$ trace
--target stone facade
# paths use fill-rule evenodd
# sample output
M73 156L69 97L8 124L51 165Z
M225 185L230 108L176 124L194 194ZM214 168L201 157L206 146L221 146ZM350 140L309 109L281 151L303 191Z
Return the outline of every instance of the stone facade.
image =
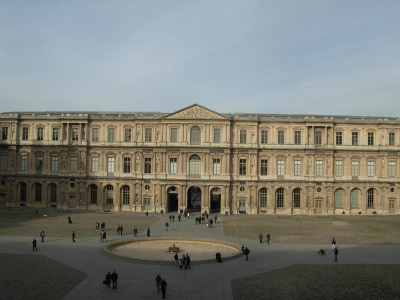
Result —
M174 113L124 112L119 113L97 112L13 112L0 114L1 139L0 144L0 205L64 209L169 212L190 208L232 214L242 213L257 214L376 214L399 213L399 168L400 118L248 114L220 114L196 104Z

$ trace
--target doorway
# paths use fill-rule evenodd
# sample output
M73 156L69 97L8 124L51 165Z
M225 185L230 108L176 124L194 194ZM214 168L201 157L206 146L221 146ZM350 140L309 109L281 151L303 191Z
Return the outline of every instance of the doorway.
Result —
M211 190L211 201L210 212L214 212L214 213L222 211L221 210L221 191L220 189L216 187Z
M187 204L187 209L189 209L192 211L200 211L201 209L201 190L199 187L195 186L191 187L190 187L188 191Z
M173 212L178 211L178 195L177 188L175 187L170 187L167 192L167 212Z

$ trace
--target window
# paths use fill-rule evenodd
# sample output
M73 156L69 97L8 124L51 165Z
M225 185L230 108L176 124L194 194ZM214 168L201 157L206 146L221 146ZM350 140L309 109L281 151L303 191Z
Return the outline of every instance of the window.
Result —
M107 172L109 173L113 173L114 171L114 164L115 158L113 157L107 157Z
M213 159L213 175L220 175L220 159Z
M395 146L395 133L393 132L389 132L389 145L391 146Z
M394 177L396 175L395 170L395 161L389 161L389 166L388 173L389 177Z
M335 173L337 177L341 177L343 174L343 161L339 160L337 161L336 162L336 166Z
M294 176L300 176L301 174L301 160L294 160Z
M358 202L359 200L359 190L357 189L355 189L351 191L351 208L358 208L359 206Z
M43 129L45 128L41 127L38 127L37 130L37 140L41 140L39 141L43 140Z
M35 183L35 202L41 202L41 197L42 193L41 184L39 183Z
M2 154L1 157L1 168L2 170L6 170L7 169L8 161L8 156L6 154Z
M323 172L323 161L321 160L317 160L316 163L316 174L314 175L318 176L322 176Z
M98 142L99 140L99 128L93 128L92 131L92 141L94 142Z
M115 128L109 128L108 131L108 142L114 142L115 140Z
M358 132L352 132L352 144L353 146L357 146L358 144Z
M20 201L25 202L26 200L26 183L22 182L20 185Z
M368 145L370 146L374 145L374 132L368 132Z
M21 169L22 171L26 171L28 168L28 155L22 155L21 158Z
M109 185L107 185L106 190L106 198L107 204L113 204L113 186Z
M54 203L57 202L57 188L56 184L52 183L50 185L50 202Z
M145 142L152 142L152 128L145 128Z
M214 143L220 143L220 129L214 129Z
M55 141L59 140L59 128L53 128L52 136L52 140Z
M98 172L98 166L99 158L97 156L93 156L91 159L91 172L95 173Z
M41 171L43 166L43 156L39 155L36 158L36 170Z
M261 162L261 166L260 164L261 168L260 173L262 175L268 175L268 160L262 159Z
M368 167L366 168L368 168L367 173L368 173L368 177L373 177L374 175L374 161L368 161L368 164L367 162Z
M129 202L130 190L129 186L126 185L122 187L122 197L123 205L129 205Z
M294 188L293 195L293 207L296 208L300 208L301 193L301 189L300 188L296 188L295 190Z
M369 208L373 208L374 206L374 189L369 189L367 192L367 207Z
M131 158L129 157L124 157L124 173L130 173L131 165Z
M245 130L240 130L240 143L243 144L247 142L246 140L247 138L247 131Z
M177 174L177 158L170 158L170 174L174 175Z
M8 127L2 127L2 140L7 140L8 138Z
M74 141L78 141L79 139L79 128L72 128L72 140Z
M315 144L317 145L321 145L322 143L322 131L316 131L315 134Z
M97 202L97 186L93 184L90 187L90 203L92 204L96 204Z
M22 130L22 140L28 140L29 137L28 136L29 131L27 130L29 130L28 127L23 127Z
M56 172L58 171L58 156L52 156L51 159L51 171Z
M178 129L176 128L171 128L170 131L170 142L175 143L177 142L177 135Z
M197 126L193 126L190 131L190 143L194 145L199 145L201 141L201 131L199 127Z
M342 141L343 133L341 132L336 132L336 145L342 145L343 139Z
M77 170L77 156L71 156L70 159L70 171L72 172L76 172Z
M353 177L357 177L359 173L358 166L358 161L352 161L352 175Z
M199 156L195 154L196 155L192 155L189 160L189 174L192 175L200 175L201 173L201 161Z
M268 130L262 130L261 133L261 144L268 144Z
M278 133L278 144L284 144L284 132L283 130L279 130Z
M264 207L263 208L267 207L267 190L266 188L262 188L260 191L260 207Z
M343 208L343 196L344 192L343 189L338 189L337 191L336 189L335 196L335 208L338 209Z
M246 159L240 159L239 162L239 175L246 175Z
M151 173L151 158L145 158L144 173L149 174Z
M278 176L282 176L284 175L284 171L285 165L284 160L278 160L278 164L277 173Z
M283 188L279 188L278 190L277 188L276 195L276 206L279 208L283 208L284 206L284 190Z
M298 144L297 145L301 144L301 131L295 131L294 133L294 137L295 141L294 139L294 144Z
M125 128L124 133L124 141L127 142L131 142L132 129L130 128Z

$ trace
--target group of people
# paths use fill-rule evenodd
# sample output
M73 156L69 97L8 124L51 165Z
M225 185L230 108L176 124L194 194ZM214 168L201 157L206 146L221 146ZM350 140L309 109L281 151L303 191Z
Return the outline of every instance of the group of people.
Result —
M337 262L338 260L338 248L336 246L336 242L335 238L332 238L331 243L331 251L335 252L334 253L334 262ZM321 248L318 252L319 255L325 255L326 253L326 251Z
M259 239L260 243L263 243L264 236L260 231L259 235ZM270 239L271 237L269 233L268 232L266 236L267 242L268 246L270 243Z
M121 235L122 237L123 230L123 226L122 225L118 225L117 231L118 235Z
M161 289L162 294L162 298L165 299L166 291L167 282L158 274L155 279L157 288L157 292L159 293Z
M190 256L187 254L183 254L181 258L179 260L179 257L177 253L175 253L174 257L176 266L180 268L181 270L184 266L185 269L190 269Z
M117 289L117 286L118 276L115 269L111 275L110 272L108 272L105 278L105 280L103 280L103 284L105 284L109 289L111 288L110 285L112 281L112 285L113 289Z

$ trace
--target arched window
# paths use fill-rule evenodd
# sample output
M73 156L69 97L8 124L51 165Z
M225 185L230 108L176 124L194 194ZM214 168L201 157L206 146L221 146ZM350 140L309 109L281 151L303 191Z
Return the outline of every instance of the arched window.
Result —
M293 207L296 208L300 208L301 196L301 189L299 188L297 188L293 190Z
M122 195L123 205L129 205L130 188L130 187L126 185L122 187Z
M343 208L343 202L344 190L342 189L337 189L335 192L335 208L339 209L342 208Z
M201 142L201 131L199 127L197 126L193 126L190 131L190 143L193 145L199 145Z
M367 207L369 208L373 208L374 206L374 189L372 188L367 191L367 202L368 200Z
M284 190L283 188L279 188L278 190L277 188L276 195L276 207L281 208L285 207L284 206Z
M57 185L55 183L51 183L50 186L50 202L57 202Z
M351 208L359 208L359 191L360 193L359 189L353 189L351 192Z
M26 183L22 182L20 184L20 201L21 201L25 202L26 200Z
M35 183L35 202L41 202L41 198L42 192L41 184L39 183Z
M106 190L107 194L106 195L107 200L107 204L113 204L113 186L111 185L107 185Z
M97 186L93 184L90 187L90 203L93 204L97 204Z
M189 160L189 174L192 175L200 175L201 173L201 161L200 157L196 154L195 154L191 156Z
M267 189L265 188L261 188L263 189L260 189L259 195L260 207L264 208L267 207Z

